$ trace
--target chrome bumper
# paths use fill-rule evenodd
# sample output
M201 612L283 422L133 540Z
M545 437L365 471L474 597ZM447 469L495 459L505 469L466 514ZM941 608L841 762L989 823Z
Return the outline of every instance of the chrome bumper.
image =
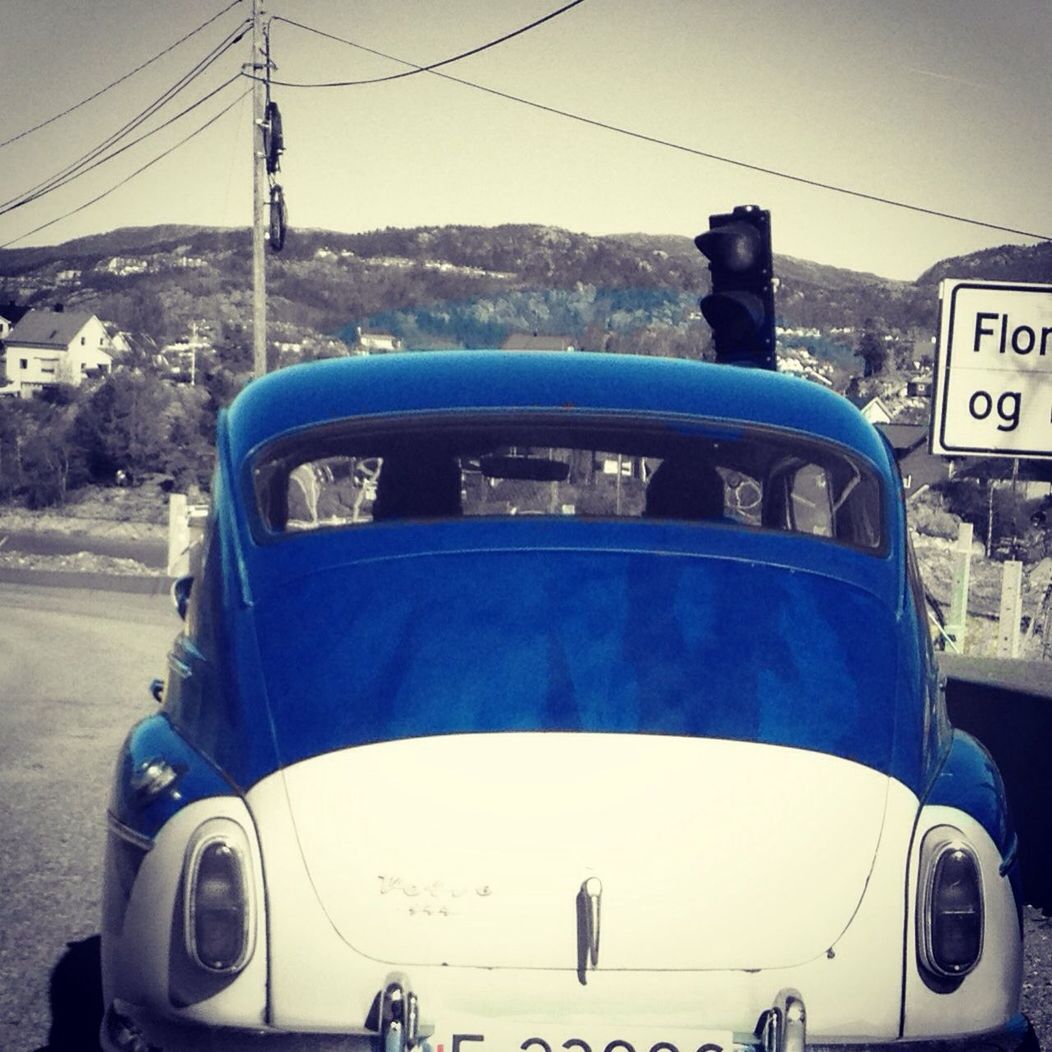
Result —
M107 1007L100 1032L100 1043L105 1052L196 1052L351 1052L429 1052L430 1046L423 1037L413 1045L393 1037L405 1031L386 1028L383 1034L366 1027L335 1032L281 1030L269 1027L233 1028L172 1019L144 1008L118 1002ZM795 990L783 990L770 1008L762 1014L754 1035L735 1035L735 1046L724 1052L1038 1052L1038 1043L1026 1017L1020 1014L995 1031L965 1036L871 1042L854 1040L836 1041L807 1041L806 1010L801 996ZM512 1048L493 1052L517 1052Z

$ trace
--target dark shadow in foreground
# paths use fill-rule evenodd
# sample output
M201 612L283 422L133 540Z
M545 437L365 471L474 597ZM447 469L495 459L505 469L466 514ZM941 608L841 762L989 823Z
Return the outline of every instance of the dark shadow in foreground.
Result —
M37 1052L95 1052L99 1049L98 1036L102 1015L102 994L100 952L100 936L96 934L82 940L68 943L66 950L52 971L49 989L51 1016L48 1044Z
M1052 839L1048 835L1052 812L1052 768L1048 761L1048 748L1052 738L1052 699L1031 692L988 683L972 682L950 676L947 685L948 708L953 722L979 739L991 753L1002 775L1020 843L1020 858L1024 901L1041 909L1045 916L1052 916Z

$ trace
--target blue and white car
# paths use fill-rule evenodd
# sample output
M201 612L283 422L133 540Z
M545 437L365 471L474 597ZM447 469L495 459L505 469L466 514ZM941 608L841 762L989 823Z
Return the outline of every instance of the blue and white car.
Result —
M893 455L848 401L808 383L769 372L682 361L573 353L435 352L330 361L291 368L252 382L220 418L210 522L195 573L174 589L186 623L170 654L161 708L132 729L119 757L110 811L102 941L106 1049L354 1049L363 1052L801 1052L809 1048L1036 1048L1020 1006L1022 962L1016 847L1000 777L984 748L948 723Z

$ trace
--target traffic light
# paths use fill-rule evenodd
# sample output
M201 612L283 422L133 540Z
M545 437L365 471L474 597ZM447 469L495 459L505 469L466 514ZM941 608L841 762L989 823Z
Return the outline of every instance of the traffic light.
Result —
M710 260L711 293L700 300L701 311L711 329L717 362L776 370L773 266L769 212L754 205L735 206L732 213L711 215L709 230L695 237L696 247Z

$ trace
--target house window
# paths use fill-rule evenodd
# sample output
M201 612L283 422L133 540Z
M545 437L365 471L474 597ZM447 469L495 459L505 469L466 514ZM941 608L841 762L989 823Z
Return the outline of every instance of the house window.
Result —
M19 362L20 369L24 370L28 369L28 359L22 358Z
M82 346L86 345L86 337L82 335L80 341Z

